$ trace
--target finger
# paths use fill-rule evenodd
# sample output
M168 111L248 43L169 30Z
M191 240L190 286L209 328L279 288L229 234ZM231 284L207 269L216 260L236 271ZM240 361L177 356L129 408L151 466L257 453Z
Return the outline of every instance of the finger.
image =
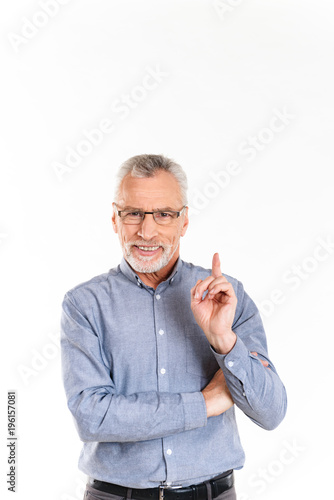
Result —
M195 286L194 294L194 298L197 299L203 298L202 297L205 291L207 291L208 287L210 284L214 279L212 276L209 276Z
M222 276L220 260L218 252L213 255L212 264L212 276L215 278Z
M208 297L211 298L215 297L218 294L223 293L227 296L231 298L235 298L235 293L232 284L227 281L222 281L218 283L217 283L211 287L211 285L209 286L208 293Z
M229 283L229 281L224 277L226 276L221 275L218 277L213 279L209 286L209 289L214 287L216 285L222 283Z
M213 379L218 380L216 379L221 380L225 378L222 370L220 369L218 369L215 373Z
M202 281L200 278L196 283L192 289L191 287L191 298L194 299L196 294L197 288L197 287Z
M259 359L263 366L269 368L270 370L269 363L270 362L260 359L259 357ZM256 352L251 352L251 354L255 355L253 356L258 356L258 353Z
M220 277L216 278L214 278L211 282L208 287L208 291L211 291L214 287L218 286L223 283L231 284L230 283L222 274Z

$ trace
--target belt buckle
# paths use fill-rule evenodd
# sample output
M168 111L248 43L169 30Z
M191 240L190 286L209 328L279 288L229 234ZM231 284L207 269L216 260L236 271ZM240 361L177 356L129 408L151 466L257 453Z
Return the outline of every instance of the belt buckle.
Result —
M179 489L183 487L182 485L173 485L163 484L159 486L159 500L164 500L164 491L168 489L174 490L175 489Z

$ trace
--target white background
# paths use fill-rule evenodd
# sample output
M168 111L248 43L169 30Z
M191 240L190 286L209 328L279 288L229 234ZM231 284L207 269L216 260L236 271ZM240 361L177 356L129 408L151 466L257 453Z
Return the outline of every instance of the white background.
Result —
M2 347L1 368L1 488L7 497L20 499L81 500L85 477L76 468L81 445L66 403L60 373L59 322L62 297L68 289L119 264L121 253L110 222L115 172L122 161L137 153L165 153L183 165L190 180L189 202L193 210L191 225L182 245L181 258L210 268L213 252L220 251L223 272L238 278L261 309L269 343L269 352L286 386L290 403L285 421L273 432L262 431L238 411L239 428L246 454L246 467L236 474L239 500L331 498L332 492L333 440L331 406L332 381L331 354L334 252L333 208L333 2L302 0L221 0L219 9L213 1L64 0L47 13L42 1L19 0L1 5L1 169L0 202L1 322ZM6 390L18 391L17 494L7 492ZM66 155L85 138L84 131L91 131L108 118L114 128L61 175L55 170L55 161L65 165ZM230 161L237 162L237 171L223 184L212 183L214 175L225 175ZM258 145L246 154L246 144L256 138ZM146 76L155 69L161 75L155 80ZM120 110L120 103L128 95L131 101ZM275 113L285 114L285 122L274 119Z

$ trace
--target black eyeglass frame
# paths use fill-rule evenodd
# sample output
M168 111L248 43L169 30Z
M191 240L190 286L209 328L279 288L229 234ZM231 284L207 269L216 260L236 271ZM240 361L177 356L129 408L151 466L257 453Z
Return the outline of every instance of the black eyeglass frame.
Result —
M169 210L144 211L140 210L132 210L133 212L137 212L141 214L141 220L139 223L127 224L130 225L139 225L144 219L146 214L154 215L153 216L154 220L157 224L162 225L164 224L159 223L155 218L155 214L158 213L171 213L176 214L176 216L174 220L180 217L180 216L187 206L188 205L184 205L179 211ZM131 210L119 210L116 203L114 202L113 204L116 208L117 215L123 220L121 216L122 212L126 212L131 213Z

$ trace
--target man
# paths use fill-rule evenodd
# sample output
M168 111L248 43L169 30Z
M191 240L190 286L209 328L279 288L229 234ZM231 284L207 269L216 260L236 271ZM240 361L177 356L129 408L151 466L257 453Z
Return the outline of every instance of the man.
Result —
M244 453L240 443L235 417L234 403L256 424L266 429L273 429L282 421L286 411L286 392L267 353L266 338L258 310L237 279L222 275L218 253L214 253L211 271L185 262L179 258L181 236L185 235L189 223L186 193L186 177L181 167L168 158L157 155L140 155L130 159L120 168L112 218L113 229L118 234L124 257L119 266L76 287L66 294L63 304L62 329L62 357L64 382L69 408L73 415L79 435L84 444L79 463L80 469L89 476L85 499L190 500L235 500L233 470L244 465Z

